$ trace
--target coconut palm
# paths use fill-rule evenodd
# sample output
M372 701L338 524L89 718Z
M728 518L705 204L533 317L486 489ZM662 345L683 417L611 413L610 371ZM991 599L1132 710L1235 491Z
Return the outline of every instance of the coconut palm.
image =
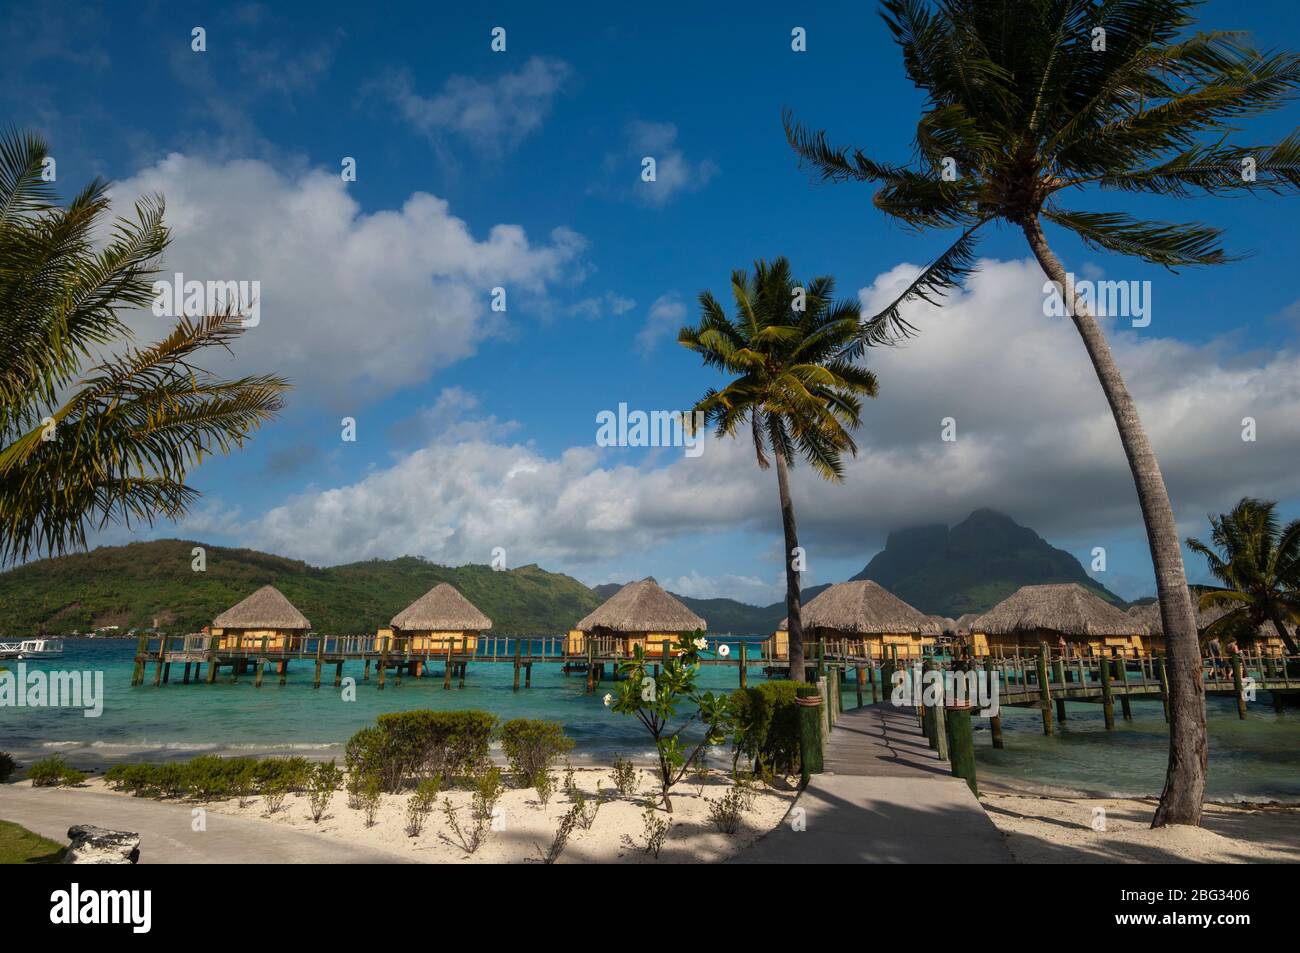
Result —
M842 453L856 454L857 447L849 431L860 424L861 398L877 395L876 376L854 362L861 314L857 301L833 301L834 278L820 276L802 287L791 277L788 260L779 257L771 263L756 261L752 277L742 270L733 271L731 290L736 312L731 318L708 290L700 294L701 323L681 329L678 342L700 354L706 365L737 376L720 390L710 389L694 407L720 436L734 436L745 426L752 436L758 466L765 471L775 461L784 535L790 678L802 678L804 658L800 609L800 564L796 523L787 473L799 454L822 477L834 483L843 480Z
M1296 640L1286 626L1300 614L1300 519L1280 527L1274 502L1243 497L1230 513L1210 518L1214 550L1194 537L1186 541L1188 548L1204 556L1214 577L1222 584L1222 588L1203 592L1200 597L1201 608L1217 607L1230 610L1208 627L1205 634L1209 637L1231 636L1243 642L1251 642L1262 626L1271 626L1283 641L1289 654L1297 654Z
M42 177L47 145L35 136L11 132L0 136L0 564L85 545L87 531L115 521L126 525L182 516L199 494L184 482L190 469L213 451L227 452L280 409L287 382L271 375L221 381L192 363L205 348L228 346L243 330L241 316L233 312L180 320L159 343L136 348L120 311L147 306L153 298L152 276L168 241L160 197L138 202L133 219L111 221L107 182L93 181L65 206L58 206L52 186Z
M1228 143L1229 124L1284 103L1300 82L1300 59L1289 53L1261 54L1233 32L1187 34L1196 0L1025 0L1014 3L985 3L968 0L887 0L881 14L902 50L904 70L927 100L916 130L914 160L904 165L879 162L857 150L831 145L824 132L809 131L785 114L786 136L797 154L826 180L878 183L875 207L912 229L953 228L960 234L885 310L862 323L863 343L890 343L917 332L900 312L914 298L935 302L973 272L979 230L990 223L1007 223L1022 232L1037 262L1060 291L1110 405L1134 481L1150 545L1167 643L1170 684L1170 752L1166 783L1153 823L1199 823L1207 756L1203 696L1195 618L1187 589L1175 521L1158 463L1100 325L1076 295L1043 230L1043 219L1077 234L1086 244L1166 266L1219 264L1228 260L1214 227L1139 220L1123 212L1070 209L1063 200L1092 189L1182 197L1254 191L1283 192L1300 187L1300 132L1273 146Z

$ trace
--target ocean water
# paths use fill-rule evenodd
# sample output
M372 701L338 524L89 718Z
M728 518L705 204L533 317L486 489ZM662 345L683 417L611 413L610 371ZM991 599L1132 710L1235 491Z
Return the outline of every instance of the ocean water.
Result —
M293 662L284 688L269 668L261 689L254 687L252 672L231 685L225 671L218 683L181 685L181 666L173 665L171 683L154 689L150 665L144 686L130 687L134 641L67 639L62 660L24 663L30 668L104 672L103 716L91 719L74 709L0 707L0 748L22 761L59 753L76 766L97 769L118 760L159 760L203 753L288 754L340 758L346 738L385 711L479 707L507 720L518 716L559 720L576 743L575 760L609 761L615 754L641 759L651 754L646 735L634 719L612 713L601 701L608 686L586 695L584 674L563 675L558 664L534 665L531 689L512 692L513 670L510 664L470 664L465 688L442 689L442 666L435 662L422 680L405 676L399 688L390 675L384 691L362 680L362 663L346 663L343 675L356 678L356 701L346 702L332 685L333 667L324 668L320 690L310 688L314 665L308 659ZM1027 789L1066 789L1107 796L1146 796L1160 793L1168 750L1166 728L1159 702L1133 701L1134 720L1123 722L1117 707L1115 731L1106 732L1098 704L1067 703L1067 718L1051 738L1041 735L1041 715L1033 709L1003 709L1004 749L993 750L985 721L975 718L977 763L981 778ZM1300 803L1300 709L1274 713L1269 695L1261 693L1245 721L1238 720L1232 699L1209 699L1210 768L1206 795L1217 801L1276 801ZM736 669L705 666L699 680L702 687L726 692L737 686ZM842 691L846 706L853 706L855 695L851 682ZM752 685L764 678L755 665L748 674Z

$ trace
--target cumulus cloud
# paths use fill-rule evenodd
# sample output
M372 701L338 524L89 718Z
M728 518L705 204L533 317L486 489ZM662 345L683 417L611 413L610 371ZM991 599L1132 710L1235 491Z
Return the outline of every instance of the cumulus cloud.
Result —
M662 340L674 337L685 322L687 312L685 306L676 294L668 293L657 298L650 307L646 320L637 336L637 346L644 354L652 351Z
M368 400L426 380L434 371L471 355L483 338L505 330L505 317L528 312L530 302L542 303L552 282L567 281L579 264L586 240L567 228L557 226L543 243L533 242L518 225L496 224L481 239L438 197L417 191L399 207L364 213L337 174L320 171L286 172L266 162L247 160L216 163L176 153L113 188L119 209L141 193L163 193L174 241L166 253L164 279L180 271L187 279L260 281L260 322L235 345L236 371L278 371L294 380L296 400L325 396L335 403ZM170 323L144 312L136 323L142 333L163 333ZM490 310L493 287L506 287L510 310L504 314Z
M533 56L516 71L503 74L490 81L464 76L453 76L446 80L439 92L426 96L416 92L410 71L390 72L372 84L371 88L396 106L402 118L415 130L440 146L450 134L456 136L489 155L501 155L518 145L524 138L540 129L556 97L572 75L572 68L563 61Z
M636 120L627 124L626 145L622 152L606 154L603 164L603 179L591 191L619 198L628 198L651 207L663 207L678 193L699 191L718 173L718 166L710 160L690 160L677 142L678 130L674 123ZM643 162L647 157L655 159L655 181L642 180Z
M1030 262L989 262L945 308L918 307L909 315L923 333L905 347L869 353L882 393L866 406L858 459L850 461L844 485L828 485L802 466L793 470L793 491L802 539L814 561L829 556L869 557L868 541L906 524L958 521L979 505L999 508L1050 537L1097 539L1140 532L1140 519L1132 484L1107 406L1071 323L1042 317L1042 278ZM323 563L415 552L448 563L486 562L493 546L505 546L512 565L535 562L590 578L615 563L635 577L637 554L707 534L749 530L774 541L780 532L773 477L758 470L744 441L708 439L700 458L653 456L641 450L576 447L548 456L525 444L467 430L453 446L425 446L350 485L298 495L240 529L252 545ZM1220 341L1201 345L1111 328L1113 344L1157 451L1184 531L1201 530L1204 512L1223 510L1243 494L1287 498L1295 492L1294 465L1300 454L1300 356L1289 351L1260 355L1233 354ZM780 597L779 559L772 548L740 567L682 566L682 576L660 581L686 594L729 595L762 603ZM881 275L861 293L869 307L887 299L918 270L908 264ZM1240 420L1256 417L1259 439L1242 442ZM940 440L943 418L956 418L957 441Z

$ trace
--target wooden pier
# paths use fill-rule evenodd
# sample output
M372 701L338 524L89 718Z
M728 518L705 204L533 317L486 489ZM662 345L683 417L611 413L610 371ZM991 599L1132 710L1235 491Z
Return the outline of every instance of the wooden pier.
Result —
M628 657L622 639L604 638L478 636L470 649L464 640L449 639L445 650L413 650L405 637L364 635L295 637L276 647L265 643L223 645L219 636L194 635L141 637L137 645L132 685L171 683L173 666L181 666L181 684L213 684L225 669L229 682L251 675L255 687L262 687L268 671L284 686L291 663L311 665L315 689L330 668L334 687L342 686L344 663L362 663L362 682L400 685L404 676L417 678L440 674L443 688L464 687L471 665L504 664L514 666L513 690L532 688L534 665L557 666L565 675L584 674L588 692L594 692L602 681L617 677L618 665ZM1041 653L974 659L971 666L984 672L986 693L996 692L997 706L1040 709L1044 734L1052 734L1068 717L1066 701L1101 704L1107 729L1113 728L1116 702L1124 719L1131 718L1133 701L1161 703L1168 718L1167 681L1164 656L1116 657L1060 655L1045 647ZM848 643L823 642L809 648L807 679L828 678L841 710L845 691L854 693L857 707L891 699L894 671L921 672L945 656L879 657L856 655ZM1239 717L1246 718L1247 702L1255 692L1268 692L1279 710L1288 696L1300 695L1300 657L1248 652L1225 658L1202 658L1202 679L1207 694L1236 697ZM709 637L710 649L700 664L735 668L737 685L746 686L752 668L767 676L785 676L789 662L775 656L773 638L760 641ZM989 715L993 746L1002 747L1001 716ZM656 645L649 656L652 665L665 651Z

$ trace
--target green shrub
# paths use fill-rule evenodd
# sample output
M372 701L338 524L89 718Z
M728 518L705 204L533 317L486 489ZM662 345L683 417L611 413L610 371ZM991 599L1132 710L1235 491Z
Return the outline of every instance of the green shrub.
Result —
M562 755L573 749L574 741L565 735L561 724L554 721L530 719L515 719L505 723L501 730L502 748L509 761L510 767L520 785L536 787L540 777L548 773Z
M382 714L377 720L377 728L385 734L381 742L373 742L382 764L380 774L387 790L396 790L407 778L418 780L436 778L442 781L476 775L488 761L491 740L497 725L496 717L487 712L472 710L438 712L425 710Z
M17 765L11 755L6 752L0 752L0 783L6 782L12 775L16 769Z
M738 689L731 694L728 706L734 718L733 745L734 758L733 765L743 756L757 773L793 774L798 772L800 739L799 712L795 701L796 691L802 683L781 680L765 682L753 687Z
M394 791L401 785L403 767L389 743L390 735L384 730L375 726L368 726L357 731L346 743L344 751L345 767L350 777L358 784L363 777L377 777L383 789Z
M228 797L233 789L236 775L228 766L228 762L217 756L205 755L193 759L184 765L183 775L186 794L196 800L207 801L220 800Z
M311 773L307 788L311 817L316 824L320 822L342 780L342 773L336 766L333 759L327 763L318 763Z
M53 756L36 762L30 767L27 776L32 782L34 787L43 787L82 784L89 777L86 773L78 771L68 766L60 756Z

